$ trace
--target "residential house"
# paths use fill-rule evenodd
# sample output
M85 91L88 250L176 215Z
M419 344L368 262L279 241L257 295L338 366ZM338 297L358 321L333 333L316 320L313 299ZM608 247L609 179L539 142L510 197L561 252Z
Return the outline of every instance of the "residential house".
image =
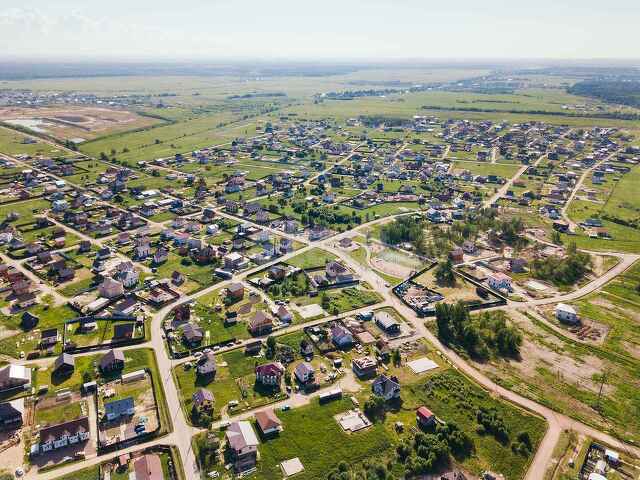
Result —
M326 276L330 283L341 283L350 282L354 280L353 274L349 270L346 266L336 261L330 261L325 267Z
M193 408L199 412L212 412L214 407L215 400L212 392L206 389L202 388L198 388L192 395Z
M492 288L498 290L506 290L511 291L512 287L512 282L511 278L507 275L501 272L497 272L492 274L488 276L487 281L488 285Z
M71 445L75 445L90 439L90 423L87 415L79 418L61 423L45 427L39 430L38 451L44 453Z
M379 311L375 313L375 322L378 327L386 333L389 334L396 335L400 333L400 324L393 316L388 313L384 311Z
M117 341L115 340L122 341L127 340L133 338L135 328L135 324L132 320L131 322L121 323L114 325L114 335L112 340Z
M339 324L335 324L331 330L331 340L335 347L341 350L346 350L352 347L354 343L354 338L350 331L343 326Z
M47 349L55 345L59 340L58 332L57 328L53 328L49 329L41 330L40 338L40 342L39 344L41 349Z
M202 341L204 337L204 333L202 328L187 322L182 328L183 337L186 344L192 347L198 346Z
M242 283L238 282L230 283L227 289L227 296L235 301L241 300L244 296L244 287Z
M19 398L14 400L2 403L0 403L0 430L14 430L20 428L23 422L24 406L24 398Z
M31 385L32 372L31 369L22 365L12 364L8 364L1 368L0 369L0 392L20 388L28 389Z
M263 311L257 311L249 323L249 329L250 333L254 336L260 336L265 335L271 333L273 327L273 323L271 318L266 315Z
M251 426L250 422L246 421L233 422L227 429L225 434L227 445L234 468L237 473L249 470L256 467L259 442Z
M388 377L383 374L377 377L374 381L372 385L372 390L374 394L380 396L386 401L390 401L395 399L400 398L400 385L398 379L394 376Z
M435 424L436 418L434 414L425 406L422 406L417 409L416 414L416 420L419 426L426 427L430 427Z
M133 467L135 474L135 480L163 480L165 479L160 458L157 454L144 454L134 460Z
M352 369L358 378L363 379L374 377L377 372L377 363L372 357L366 356L365 357L355 358L352 361Z
M284 366L279 362L272 362L255 366L256 382L269 386L279 386L285 370Z
M116 298L124 294L124 286L121 282L107 276L100 285L98 290L100 296L104 298L111 299Z
M513 273L520 273L525 272L527 264L526 260L522 258L514 258L509 260L509 270Z
M25 309L37 304L37 297L35 292L25 292L27 293L20 294L16 296L15 303L20 309Z
M267 409L256 412L254 415L257 424L260 430L264 436L268 436L272 435L277 434L282 431L282 423L276 415L273 409Z
M297 365L294 371L295 377L300 383L305 384L314 380L315 371L312 365L306 362L302 362Z
M103 373L109 373L121 370L124 368L125 358L123 351L119 350L111 349L105 354L101 358L99 363L100 369Z
M580 322L580 320L575 308L570 305L562 303L558 303L555 308L555 315L558 320L562 322L572 324L576 324Z
M172 284L178 286L182 285L185 281L185 277L184 276L181 272L177 271L173 271L171 276L171 280Z
M114 279L121 282L125 288L131 288L137 285L139 278L139 272L135 268L132 262L126 261L128 262L122 262L116 266L114 275L113 276Z
M291 322L293 318L291 313L284 305L280 305L277 309L275 313L279 320L286 323L290 323Z
M70 374L74 371L75 367L75 361L73 356L67 353L63 353L57 357L54 363L53 374L61 376L65 376Z
M30 330L34 328L38 325L40 318L28 311L25 311L21 317L21 327L25 330Z
M135 413L135 405L133 397L127 397L122 399L106 402L104 406L105 413L104 418L110 422L118 420L123 417L132 417Z
M215 356L215 353L211 351L203 354L198 360L196 368L197 375L205 376L214 377L217 371L217 364Z
M233 252L228 254L223 257L224 265L225 269L230 270L237 270L242 264L244 260L242 255L236 252Z

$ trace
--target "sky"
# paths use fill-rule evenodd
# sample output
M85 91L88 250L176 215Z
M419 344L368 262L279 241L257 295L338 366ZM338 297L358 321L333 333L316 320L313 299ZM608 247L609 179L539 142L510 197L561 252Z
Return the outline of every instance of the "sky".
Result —
M439 0L222 0L1 0L0 7L0 56L5 59L130 60L346 60L467 59L511 59L518 58L561 59L640 59L639 27L640 23L640 0Z

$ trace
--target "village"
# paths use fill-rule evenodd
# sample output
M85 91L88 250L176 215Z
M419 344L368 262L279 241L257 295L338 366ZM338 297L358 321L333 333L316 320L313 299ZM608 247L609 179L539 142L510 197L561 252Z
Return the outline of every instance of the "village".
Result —
M266 478L326 475L325 464L296 444L303 424L318 425L318 436L329 445L343 443L364 459L379 442L397 445L454 428L463 418L443 405L447 389L463 396L475 388L430 342L440 334L432 328L450 308L490 316L500 309L530 308L537 321L584 344L604 343L609 327L576 302L581 292L592 292L627 266L628 256L585 248L587 241L619 241L615 222L593 216L567 215L575 203L597 205L640 161L640 149L625 130L610 127L574 128L534 121L518 123L449 119L428 115L410 117L393 126L373 117L307 121L286 117L259 125L255 135L163 158L127 163L114 161L107 151L97 159L62 147L49 155L36 148L47 142L25 134L13 135L12 154L0 154L0 309L3 324L2 353L13 361L0 367L0 424L4 426L2 451L20 460L12 468L28 476L72 467L75 462L105 457L100 467L114 478L135 471L135 479L182 478L175 466L183 452L166 446L179 435L194 431L193 455L204 478L262 475ZM495 415L519 419L524 429L502 439L495 433L486 436L503 457L496 468L482 451L474 467L452 460L439 478L512 478L503 469L524 469L543 435L538 420L505 403ZM597 462L598 476L617 468L613 448ZM483 396L474 392L471 408L484 412ZM135 445L150 442L159 449L135 451ZM336 457L347 462L350 456L340 447ZM478 433L463 438L469 444L480 441ZM480 414L471 424L485 426ZM427 382L429 393L417 387Z

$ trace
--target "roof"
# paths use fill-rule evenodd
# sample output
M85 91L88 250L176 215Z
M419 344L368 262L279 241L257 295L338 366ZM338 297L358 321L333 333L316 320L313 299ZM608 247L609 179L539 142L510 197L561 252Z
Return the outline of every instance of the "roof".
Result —
M124 323L116 324L114 327L114 338L118 338L126 336L130 333L132 333L134 329L134 323L132 322L126 322L128 323Z
M511 281L511 279L509 276L502 272L497 272L490 275L489 278L493 278L495 280L500 281L504 280L505 281Z
M135 480L163 480L164 478L160 457L155 454L146 454L134 460Z
M284 374L284 369L283 365L279 362L272 362L256 366L255 371L257 375L266 376L275 376Z
M74 435L80 432L89 432L90 430L89 417L84 416L79 418L69 421L45 427L40 430L40 443L46 443L62 436L65 432Z
M258 327L266 325L270 325L272 324L272 320L262 311L258 311L251 320L250 325L251 329Z
M192 395L192 399L194 404L200 404L206 402L214 402L214 396L212 392L206 389L202 388L198 388Z
M375 314L375 319L384 329L388 329L395 325L399 325L399 323L393 316L386 312L380 311Z
M54 369L57 369L64 365L65 366L69 366L74 367L75 365L75 361L73 356L67 353L62 353L61 355L57 357L54 363Z
M253 429L248 421L233 422L228 428L225 435L230 447L234 450L241 451L248 448L257 447L259 442Z
M434 416L434 415L427 407L423 406L422 406L417 409L417 415L424 418L430 418Z
M282 423L271 408L265 410L259 411L254 414L257 423L259 427L263 432L268 431L272 429L280 427Z
M100 360L100 367L103 368L108 367L117 362L124 362L125 358L122 350L116 350L112 349L107 352Z
M182 328L184 336L188 340L202 339L204 335L203 331L200 327L190 324L185 324Z
M18 379L23 380L28 382L31 381L31 373L30 369L22 365L10 364L1 369L0 370L0 382L3 382L9 379Z
M134 407L134 402L133 397L128 397L126 398L109 402L104 405L106 414L120 415L127 412Z
M311 364L310 364L306 362L302 362L296 366L295 371L296 376L302 376L306 375L310 373L314 373L314 369Z
M561 303L560 303L556 305L555 309L556 311L560 311L571 314L575 315L576 314L576 310L571 306L567 304Z
M397 388L399 387L399 383L392 378L388 377L384 375L379 375L374 381L371 388L376 388L379 384L382 388L383 395L393 392Z
M10 419L18 416L22 416L24 409L24 398L20 398L8 402L0 403L0 420Z

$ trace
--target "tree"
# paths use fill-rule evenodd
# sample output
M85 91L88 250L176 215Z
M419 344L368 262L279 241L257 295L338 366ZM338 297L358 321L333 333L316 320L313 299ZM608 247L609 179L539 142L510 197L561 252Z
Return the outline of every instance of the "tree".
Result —
M267 337L265 355L268 358L274 358L275 356L277 345L275 337L271 336Z
M328 310L331 304L330 298L329 297L326 292L323 292L321 298L321 305L324 310Z
M393 350L392 355L392 359L394 366L396 366L397 367L401 365L401 355L400 350L396 348L396 349Z
M365 403L364 407L364 411L367 416L374 421L379 420L384 418L385 414L385 399L377 395L371 395Z
M438 285L451 287L455 285L456 281L455 275L453 269L453 265L450 259L446 260L438 263L434 271L434 275Z

